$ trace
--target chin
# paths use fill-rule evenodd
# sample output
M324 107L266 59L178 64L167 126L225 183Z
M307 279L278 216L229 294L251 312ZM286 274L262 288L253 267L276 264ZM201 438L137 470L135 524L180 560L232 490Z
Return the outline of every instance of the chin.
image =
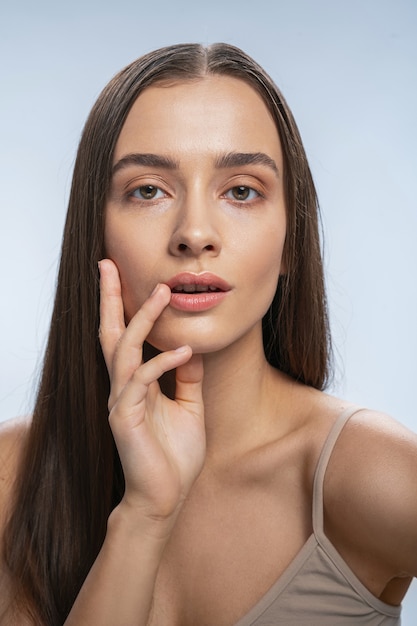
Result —
M194 354L206 354L217 353L233 346L242 345L247 347L249 342L252 350L254 341L262 341L262 331L261 320L247 320L240 325L236 324L236 319L230 315L207 315L187 317L180 316L167 310L156 322L146 340L152 346L160 352L174 350L183 345L189 345Z
M207 354L217 352L227 347L231 342L230 337L226 337L223 331L221 337L217 336L213 330L206 329L202 329L190 331L190 329L176 329L170 332L160 332L163 331L155 328L146 339L147 343L159 352L173 350L183 345L189 345L194 354Z
M200 338L194 340L190 337L180 341L173 340L173 338L165 340L151 337L148 337L146 341L153 350L159 352L163 352L175 349L183 345L187 345L191 347L193 354L208 354L217 352L228 346L220 342L217 343L212 341L205 341Z

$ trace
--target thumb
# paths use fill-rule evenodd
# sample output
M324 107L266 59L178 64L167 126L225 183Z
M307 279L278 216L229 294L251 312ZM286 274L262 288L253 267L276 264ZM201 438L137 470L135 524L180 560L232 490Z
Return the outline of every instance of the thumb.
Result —
M176 368L176 385L175 400L181 405L189 411L202 416L203 412L202 385L204 372L202 355L197 354L192 356L185 364L181 365Z

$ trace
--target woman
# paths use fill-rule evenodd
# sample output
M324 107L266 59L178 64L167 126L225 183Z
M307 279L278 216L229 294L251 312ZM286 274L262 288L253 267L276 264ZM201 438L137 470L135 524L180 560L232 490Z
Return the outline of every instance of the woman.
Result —
M389 418L347 403L322 392L329 377L330 347L319 240L316 194L298 131L284 100L264 70L238 49L222 44L212 46L180 45L155 51L127 67L104 89L88 119L78 151L65 231L53 318L38 397L31 424L18 422L5 426L1 441L2 573L2 624L31 624L176 626L274 624L399 624L400 602L417 570L417 437Z

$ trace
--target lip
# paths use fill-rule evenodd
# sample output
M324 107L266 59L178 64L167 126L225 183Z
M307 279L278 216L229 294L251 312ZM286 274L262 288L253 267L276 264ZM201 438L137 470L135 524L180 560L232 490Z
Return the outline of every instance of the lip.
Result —
M195 273L189 272L184 272L174 276L166 283L172 291L170 305L175 309L188 312L195 312L206 311L220 304L227 296L231 290L231 286L225 280L210 272ZM210 288L213 290L188 293L182 291L176 293L175 289L191 285L195 285L197 287Z

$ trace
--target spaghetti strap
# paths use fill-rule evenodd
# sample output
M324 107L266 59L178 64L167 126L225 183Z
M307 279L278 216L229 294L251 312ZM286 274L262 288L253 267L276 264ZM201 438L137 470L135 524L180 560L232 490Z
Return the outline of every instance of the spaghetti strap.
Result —
M317 536L322 536L324 532L323 488L326 469L334 447L337 440L342 430L349 419L356 413L364 409L361 407L351 405L338 416L329 433L324 443L316 468L313 486L312 521L314 534Z

